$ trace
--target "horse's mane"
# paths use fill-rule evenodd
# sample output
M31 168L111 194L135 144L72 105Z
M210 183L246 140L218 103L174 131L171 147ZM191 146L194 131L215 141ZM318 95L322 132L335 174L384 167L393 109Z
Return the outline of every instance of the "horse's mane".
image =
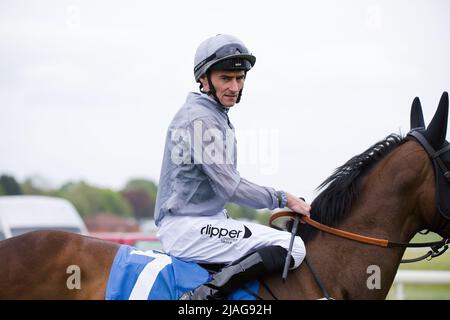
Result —
M317 190L324 189L314 200L311 205L311 218L323 224L330 226L335 226L346 217L350 209L360 193L360 187L362 178L366 175L375 164L394 149L405 141L404 138L397 134L391 134L384 139L378 142L359 155L355 156L349 160L343 165L335 169L334 173L318 186ZM317 230L307 225L301 225L299 228L299 234L305 242L311 239L317 234ZM290 222L287 229L290 229Z

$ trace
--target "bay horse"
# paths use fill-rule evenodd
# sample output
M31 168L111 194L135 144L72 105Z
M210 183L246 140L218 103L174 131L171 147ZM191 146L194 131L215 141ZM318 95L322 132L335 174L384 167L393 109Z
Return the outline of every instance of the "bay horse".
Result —
M444 91L435 115L426 129L419 99L414 100L411 111L411 132L405 138L392 134L338 168L321 186L323 190L312 203L311 218L326 225L369 237L385 239L407 244L417 232L427 229L437 233L445 239L450 238L450 171L450 147L446 139L448 112L448 94ZM0 299L104 299L111 266L120 245L91 237L55 231L37 231L0 241ZM352 241L302 225L298 233L306 243L308 264L315 267L310 270L304 263L289 274L286 282L281 281L281 274L262 279L267 286L261 286L258 295L264 299L317 299L324 296L323 287L333 299L385 299L390 288L405 250L404 246L385 247ZM71 265L78 265L82 273L81 290L69 290L67 286L67 268ZM378 286L368 286L368 279L371 275L372 270L378 270Z

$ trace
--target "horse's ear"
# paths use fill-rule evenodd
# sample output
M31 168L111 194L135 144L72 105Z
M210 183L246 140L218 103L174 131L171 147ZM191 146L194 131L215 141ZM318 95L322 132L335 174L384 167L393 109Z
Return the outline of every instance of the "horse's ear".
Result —
M412 104L410 118L410 129L413 129L421 127L421 128L425 128L425 126L423 114L421 105L419 97L415 97Z
M437 149L441 147L444 143L446 139L448 116L449 101L448 92L444 92L441 97L438 108L436 112L425 133L427 139L433 147Z

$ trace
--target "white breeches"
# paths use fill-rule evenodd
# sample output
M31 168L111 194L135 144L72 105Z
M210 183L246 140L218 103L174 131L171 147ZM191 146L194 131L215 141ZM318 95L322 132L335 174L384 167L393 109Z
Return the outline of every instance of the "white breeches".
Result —
M169 254L184 260L193 261L200 263L211 263L226 264L234 261L252 251L256 249L273 245L278 245L288 250L291 237L291 234L285 231L280 231L260 224L235 220L227 217L223 212L213 216L167 216L161 221L157 235L161 242L165 251ZM298 267L304 259L306 252L303 240L296 235L294 242L292 253L292 257L295 263L293 268Z

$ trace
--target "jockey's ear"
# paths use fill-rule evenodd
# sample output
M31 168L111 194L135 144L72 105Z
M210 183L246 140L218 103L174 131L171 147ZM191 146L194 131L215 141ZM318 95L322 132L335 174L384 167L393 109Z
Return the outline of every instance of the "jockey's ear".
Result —
M441 97L438 108L436 112L425 133L426 138L435 149L439 149L444 143L446 139L447 128L448 118L448 112L449 106L448 93L444 92Z
M198 81L200 84L200 91L206 93L210 91L209 87L209 83L206 74L205 74L201 76Z
M417 128L425 128L425 126L423 114L421 105L419 97L415 97L412 104L410 118L410 128L411 130Z

